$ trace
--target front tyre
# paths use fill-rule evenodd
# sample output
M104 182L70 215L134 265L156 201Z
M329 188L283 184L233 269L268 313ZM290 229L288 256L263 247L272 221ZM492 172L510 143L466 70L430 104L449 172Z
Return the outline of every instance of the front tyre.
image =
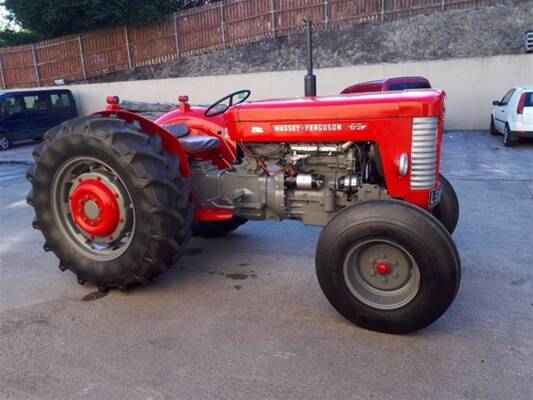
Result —
M442 185L442 195L440 203L432 210L433 215L443 224L451 235L455 231L459 217L459 203L458 198L454 189L450 182L442 175L440 175L440 181Z
M29 170L27 176L33 187L28 196L28 202L35 210L34 227L41 230L46 240L45 249L53 251L59 259L60 270L68 269L77 275L78 283L93 282L101 289L116 287L123 288L150 280L167 270L181 253L191 236L190 228L194 212L189 202L190 183L181 176L178 159L166 153L158 136L150 136L139 128L120 119L91 116L70 120L48 131L44 140L34 151L35 164Z
M350 321L364 328L389 333L405 333L422 329L437 320L451 304L457 292L460 281L460 262L457 250L448 232L427 212L409 204L393 200L368 201L360 205L349 207L335 215L325 227L319 239L316 256L316 269L319 283L326 296L335 309Z

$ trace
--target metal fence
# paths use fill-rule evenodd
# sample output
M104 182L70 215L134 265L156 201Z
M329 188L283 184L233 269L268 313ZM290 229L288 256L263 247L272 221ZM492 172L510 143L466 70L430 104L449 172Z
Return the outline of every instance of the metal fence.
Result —
M44 41L33 44L0 49L0 83L3 88L44 86L53 85L55 80L83 80L100 75L164 62L170 60L269 38L284 36L301 31L303 19L313 19L316 30L321 31L360 23L388 21L424 13L489 5L506 4L510 0L226 0L172 15L158 23L137 27L124 26Z

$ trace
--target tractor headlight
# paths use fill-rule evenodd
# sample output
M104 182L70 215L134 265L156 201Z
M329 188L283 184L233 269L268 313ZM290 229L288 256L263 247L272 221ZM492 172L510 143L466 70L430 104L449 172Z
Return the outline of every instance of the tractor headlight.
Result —
M398 172L401 177L405 177L408 173L409 169L409 158L407 154L408 153L403 153L397 158L396 163L398 168Z

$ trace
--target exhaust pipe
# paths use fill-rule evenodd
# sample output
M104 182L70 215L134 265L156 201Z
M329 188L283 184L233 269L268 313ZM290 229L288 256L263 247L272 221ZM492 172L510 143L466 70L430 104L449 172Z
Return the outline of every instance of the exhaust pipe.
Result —
M313 73L313 57L312 34L312 20L306 20L307 40L307 74L304 79L305 96L317 96L316 77Z

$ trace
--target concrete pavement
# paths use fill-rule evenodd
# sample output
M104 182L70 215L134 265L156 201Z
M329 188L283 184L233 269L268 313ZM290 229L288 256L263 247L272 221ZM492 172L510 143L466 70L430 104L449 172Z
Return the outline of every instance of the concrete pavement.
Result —
M19 146L0 155L0 399L458 399L533 399L533 245L533 141L510 148L502 147L501 138L484 133L448 133L445 138L443 171L457 190L461 204L460 222L454 237L462 257L463 281L455 303L439 321L424 331L400 337L366 331L347 322L330 306L320 290L314 274L314 251L320 230L293 222L273 223L248 223L223 239L193 239L186 254L172 270L148 286L98 296L94 287L77 285L73 273L58 271L56 257L42 250L43 236L31 228L32 209L24 203L29 186L24 177L33 145Z

